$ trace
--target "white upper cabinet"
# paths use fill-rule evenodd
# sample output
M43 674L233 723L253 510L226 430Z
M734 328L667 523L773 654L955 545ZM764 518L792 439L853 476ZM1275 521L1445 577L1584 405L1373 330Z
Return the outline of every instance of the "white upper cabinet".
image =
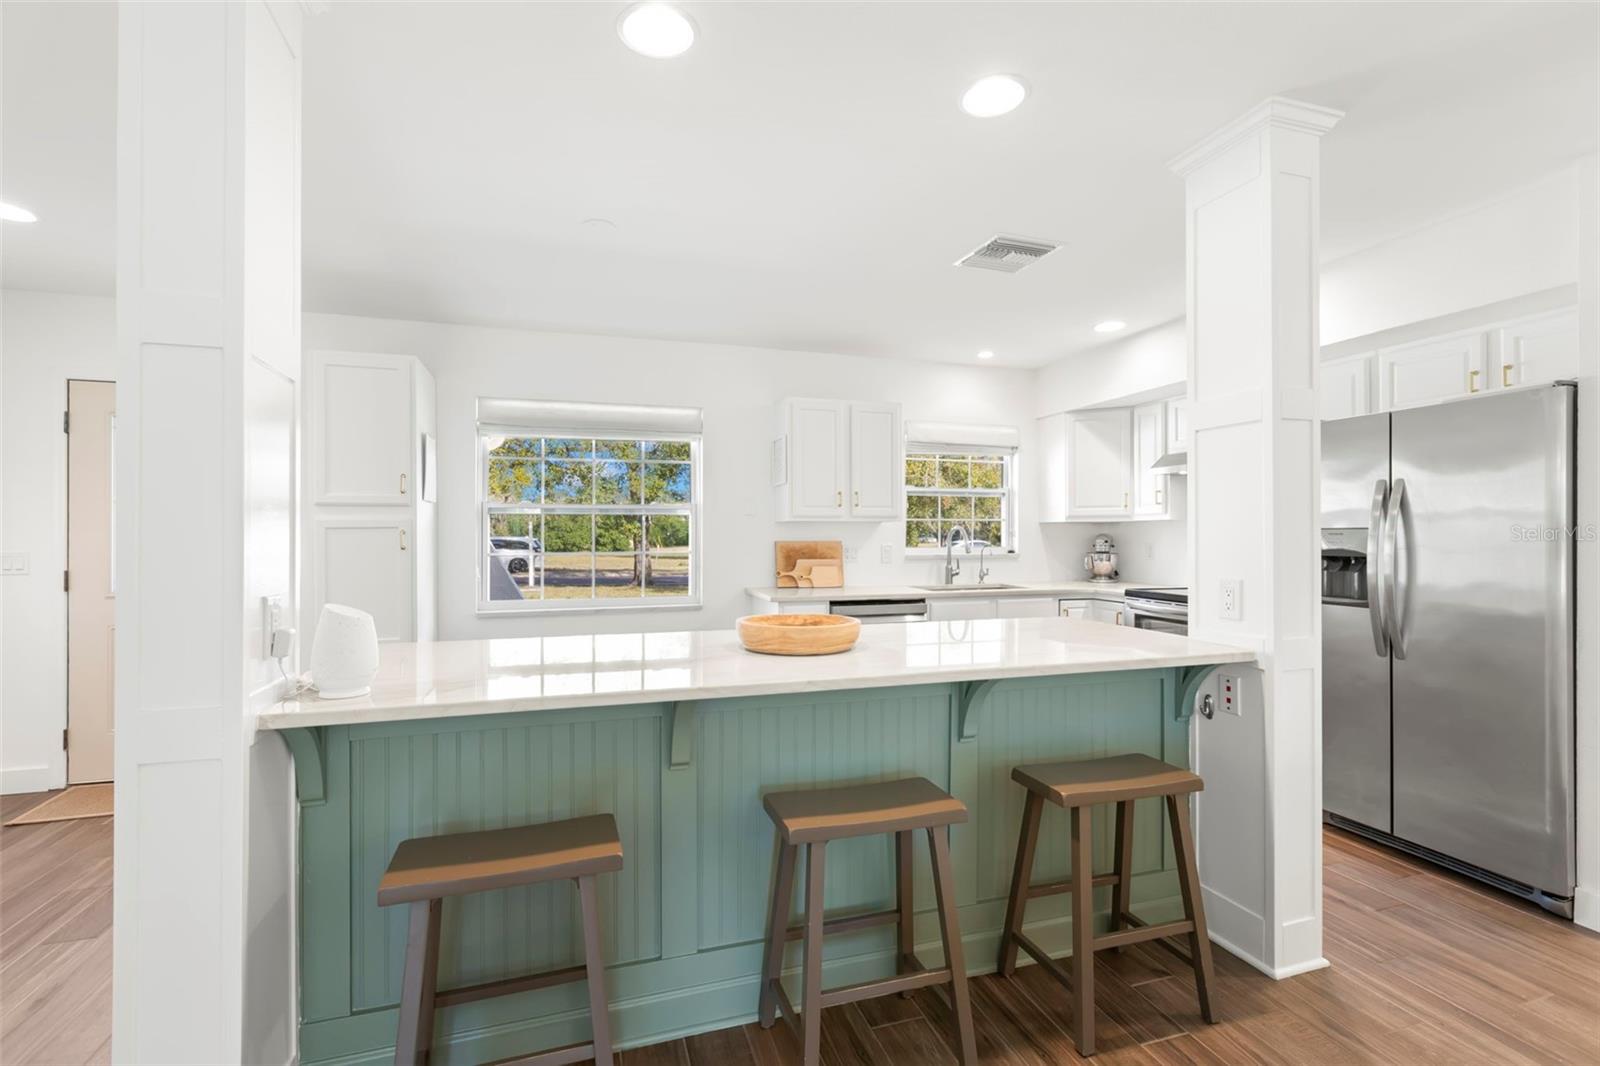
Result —
M1578 371L1578 318L1575 308L1558 313L1526 319L1506 325L1497 331L1498 367L1491 383L1495 388L1544 383L1577 377Z
M1166 403L1166 420L1167 450L1172 453L1186 453L1189 446L1189 421L1185 402L1181 400L1173 400Z
M1480 392L1490 387L1486 378L1484 334L1477 332L1430 340L1381 350L1378 354L1380 409L1394 410L1427 404Z
M900 405L827 400L793 399L781 404L780 435L773 445L772 468L779 521L858 519L880 521L899 517L903 512L903 433Z
M412 374L414 361L411 357L346 353L314 353L311 438L306 444L312 460L314 502L319 504L406 505L414 491Z
M1372 413L1372 370L1376 354L1371 352L1329 361L1322 364L1319 401L1321 418L1327 421Z
M1159 401L1132 408L1133 476L1132 514L1145 517L1166 515L1168 509L1166 500L1167 473L1151 469L1153 464L1166 452L1167 404Z
M1070 519L1084 517L1127 517L1132 513L1133 471L1131 413L1126 407L1072 413L1067 416L1066 429L1066 517Z
M379 641L414 641L417 637L418 604L414 589L414 554L417 548L414 523L398 515L389 517L317 519L313 523L314 600L318 605L335 603L359 607L372 615Z
M905 477L903 455L904 445L899 405L876 403L851 403L850 408L850 515L857 518L885 520L900 517L903 508Z

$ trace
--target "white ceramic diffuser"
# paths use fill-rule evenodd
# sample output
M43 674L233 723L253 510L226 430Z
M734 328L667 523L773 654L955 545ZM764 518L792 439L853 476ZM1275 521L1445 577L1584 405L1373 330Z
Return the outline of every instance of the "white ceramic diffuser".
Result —
M365 695L371 692L371 682L377 671L379 659L378 641L374 621L370 614L357 608L331 603L323 607L315 633L311 657L311 679L321 699L341 699Z

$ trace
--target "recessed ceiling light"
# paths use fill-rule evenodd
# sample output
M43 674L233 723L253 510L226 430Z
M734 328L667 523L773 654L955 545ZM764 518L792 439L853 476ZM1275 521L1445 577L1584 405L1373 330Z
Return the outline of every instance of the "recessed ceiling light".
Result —
M1104 334L1117 332L1127 327L1126 323L1120 320L1107 320L1096 324L1093 328L1095 332Z
M988 360L993 358L995 353L991 350L982 350L977 353L977 358L981 360Z
M1027 87L1021 79L1013 75L996 74L980 78L964 94L961 101L961 108L970 115L981 118L994 117L1008 113L1020 105L1027 95Z
M27 223L37 222L36 214L22 207L6 202L0 202L0 220Z
M625 11L619 20L618 31L623 42L636 53L653 58L670 58L683 54L694 43L696 32L694 22L686 15L667 3L655 2L637 3Z

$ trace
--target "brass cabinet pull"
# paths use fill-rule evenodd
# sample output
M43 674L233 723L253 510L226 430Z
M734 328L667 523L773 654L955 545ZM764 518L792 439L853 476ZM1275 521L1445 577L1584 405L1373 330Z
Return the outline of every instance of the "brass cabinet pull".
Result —
M860 495L859 490L856 490L853 495L853 502L855 507L860 507Z
M1477 384L1481 371L1475 369L1470 371L1468 377L1469 393L1476 393L1480 391Z
M399 481L399 488L400 494L405 495L407 492L407 485L408 475L405 473L401 473Z
M401 551L407 551L406 530L402 528L399 531L399 545Z
M1502 383L1503 387L1511 387L1512 383L1510 379L1510 375L1513 369L1513 364L1503 364L1502 369Z
M1158 506L1163 505L1164 490L1159 487L1155 489L1155 504Z
M842 490L836 490L836 506L843 507L843 497Z
M1129 494L1125 492L1124 495L1124 502L1123 506L1125 509L1129 507L1129 502L1130 498Z

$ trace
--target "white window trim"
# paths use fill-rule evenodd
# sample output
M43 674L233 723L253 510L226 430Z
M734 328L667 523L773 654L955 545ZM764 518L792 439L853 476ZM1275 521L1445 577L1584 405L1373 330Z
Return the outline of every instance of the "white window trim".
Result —
M905 445L903 463L915 455L940 454L991 454L1005 463L1006 488L1002 490L957 490L944 494L997 495L1002 498L1002 528L1010 534L1010 546L1004 547L990 546L990 557L1013 558L1019 556L1020 527L1018 522L1019 506L1019 470L1018 449L1014 447L997 447L991 444L976 445L953 442L914 442L908 440ZM907 547L902 548L904 557L909 559L943 557L948 553L945 547ZM937 487L906 485L902 489L903 498L915 493L922 495L940 495ZM904 542L904 524L913 521L908 516L902 524L901 542Z
M690 444L691 497L687 507L689 522L689 590L685 597L593 598L581 600L547 600L495 601L487 599L486 547L490 542L489 515L496 511L503 513L550 509L544 506L491 505L487 498L489 451L487 440L491 435L553 438L606 439L606 434L587 427L577 430L554 426L536 428L524 425L478 423L477 428L476 500L479 513L475 568L477 616L488 617L557 614L621 613L643 611L699 610L702 606L701 539L702 521L702 434L653 431L643 428L630 428L616 434L618 440L636 436L642 439L684 442ZM682 513L684 506L640 505L561 505L557 513L629 514Z

